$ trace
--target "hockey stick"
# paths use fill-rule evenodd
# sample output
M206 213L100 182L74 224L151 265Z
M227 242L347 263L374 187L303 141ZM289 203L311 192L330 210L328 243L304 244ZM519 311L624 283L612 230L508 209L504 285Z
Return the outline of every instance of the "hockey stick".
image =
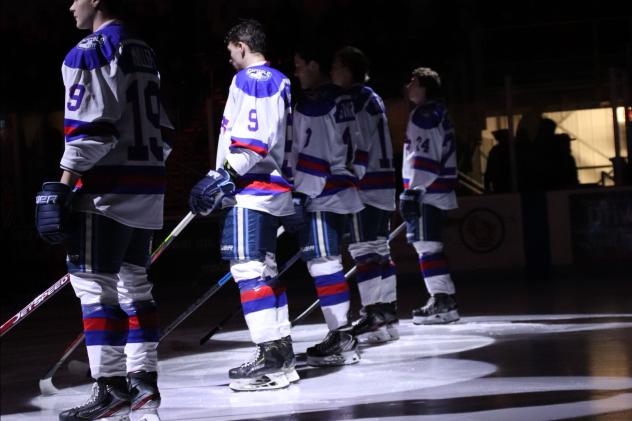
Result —
M314 302L304 311L301 314L291 321L291 326L293 327L299 323L308 316L318 307L320 303L319 299ZM396 237L405 229L406 224L405 221L389 234L388 242L392 241ZM354 275L357 270L357 264L344 275L345 279L349 279L350 277Z
M0 338L2 337L12 329L56 293L69 283L70 278L69 274L66 274L45 291L39 295L30 303L8 320L0 326ZM153 263L180 232L196 215L190 212L161 244L156 251L152 254L152 258L151 262Z
M239 308L234 311L228 316L223 319L217 326L212 329L205 335L199 341L200 345L204 344L218 331L222 329L224 324L230 320L242 311L242 308L240 304ZM285 272L300 258L301 252L299 251L294 255L286 262L284 264L280 270L277 275L277 279Z
M39 387L42 395L51 395L60 391L52 384L52 377L70 356L79 345L84 341L85 337L84 333L82 332L68 345L61 356L56 363L51 366L44 376L39 381ZM150 263L154 263L155 261L188 224L195 218L196 214L189 212L164 240L152 254L150 259ZM69 273L65 276L69 279Z
M0 328L0 337L4 336L7 333L25 318L60 290L67 284L69 283L70 278L69 274L66 274L45 291L39 295L30 303L3 324Z
M233 277L230 271L229 271L212 287L192 304L179 316L168 326L164 330L160 338L160 342L167 336L212 296ZM284 227L280 227L277 231L277 238L284 232Z

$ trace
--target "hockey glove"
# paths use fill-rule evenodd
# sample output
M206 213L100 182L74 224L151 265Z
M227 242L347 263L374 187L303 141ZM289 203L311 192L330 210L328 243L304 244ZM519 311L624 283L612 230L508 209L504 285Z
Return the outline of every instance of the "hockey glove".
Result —
M228 173L222 167L216 171L211 169L207 175L198 182L192 189L189 196L189 207L192 212L196 214L207 215L221 204L221 197L225 194L233 193L235 189L235 185Z
M298 233L305 227L308 221L307 214L307 203L308 197L302 193L294 192L292 194L292 200L294 208L294 214L282 217L281 222L288 233Z
M400 201L400 213L403 219L406 221L417 219L421 217L421 209L422 205L421 201L422 197L422 192L418 190L406 189L401 193L399 197Z
M67 225L67 219L69 212L69 205L72 198L72 191L71 187L63 183L57 182L47 182L42 184L42 190L36 195L36 212L35 217L36 227L40 236L49 244L60 244L68 238Z

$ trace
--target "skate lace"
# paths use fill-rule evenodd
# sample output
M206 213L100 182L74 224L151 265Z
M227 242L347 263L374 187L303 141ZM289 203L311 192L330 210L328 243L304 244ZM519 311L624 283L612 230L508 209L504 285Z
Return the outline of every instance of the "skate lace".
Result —
M331 345L337 341L337 333L331 330L322 342L316 345L316 348L320 351L326 350L326 349L330 348Z
M257 346L250 359L242 364L241 367L245 367L243 368L249 367L255 365L261 354L261 347Z
M88 401L84 403L73 408L74 409L82 409L86 407L88 407L97 401L99 394L99 387L98 383L94 382L92 386L91 391L91 395L88 400Z

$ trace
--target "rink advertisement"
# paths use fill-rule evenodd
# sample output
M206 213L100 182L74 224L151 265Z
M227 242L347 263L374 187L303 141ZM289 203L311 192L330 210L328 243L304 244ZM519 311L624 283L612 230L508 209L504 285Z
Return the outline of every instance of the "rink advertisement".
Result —
M632 190L609 190L591 193L577 193L569 195L569 207L573 257L575 262L605 262L632 259Z
M446 249L451 267L455 270L524 267L525 263L523 242L522 215L520 196L515 194L502 194L459 198L459 208L449 212L445 235Z

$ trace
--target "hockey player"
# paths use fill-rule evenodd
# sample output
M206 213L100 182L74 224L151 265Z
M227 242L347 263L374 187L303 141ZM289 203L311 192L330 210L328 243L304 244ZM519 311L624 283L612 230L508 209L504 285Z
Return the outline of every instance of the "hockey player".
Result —
M349 251L358 267L356 277L362 305L361 318L354 323L352 333L361 341L377 343L400 338L397 329L398 321L396 307L396 284L395 267L390 255L388 240L391 214L395 209L395 178L392 146L383 101L373 90L364 84L368 75L368 61L361 50L348 46L335 53L331 74L333 82L344 89L352 96L356 118L359 124L362 139L367 148L368 155L366 171L359 185L359 193L364 206L363 210L351 216Z
M194 186L190 194L189 204L192 212L207 213L221 200L224 209L221 248L221 258L230 261L231 272L239 287L243 311L256 351L252 359L229 371L230 388L237 391L284 388L298 379L290 334L286 293L276 284L277 270L275 255L277 242L276 235L280 217L293 214L292 186L282 175L288 127L291 121L290 82L286 76L267 65L265 57L266 37L261 24L252 20L244 20L229 30L226 39L231 64L238 71L231 83L223 116L216 160L216 168ZM223 199L220 190L227 194Z
M296 161L294 177L295 190L308 196L306 226L300 233L302 256L314 281L329 332L322 342L307 349L307 364L317 366L340 365L356 363L360 358L357 349L357 341L349 331L349 287L344 277L341 254L341 243L349 215L361 210L363 205L356 187L358 172L362 173L366 165L366 154L354 142L361 140L355 119L351 98L343 94L340 88L330 83L328 75L330 59L319 57L320 52L307 48L295 54L295 75L304 91L301 99L296 105L293 122L293 153Z
M65 243L71 283L82 307L84 331L91 373L95 381L90 399L83 405L61 412L59 420L129 419L130 411L133 419L157 420L160 395L157 384L157 348L159 337L157 312L146 270L153 230L160 229L163 223L163 198L165 186L165 160L170 149L163 141L160 128L171 128L160 102L160 80L154 53L146 43L131 36L121 22L116 20L121 2L114 0L74 0L70 8L79 29L89 29L94 32L79 42L66 56L62 68L65 91L65 149L60 165L63 172L60 182L45 182L36 199L36 222L39 233L49 244Z
M438 98L441 82L438 74L430 68L421 67L413 70L410 81L407 86L409 98L416 106L409 116L403 155L403 166L402 170L404 189L400 196L400 211L407 224L407 241L413 245L419 256L420 267L430 297L425 306L413 311L413 323L418 324L438 324L454 322L459 319L455 297L455 288L450 276L445 256L443 252L442 231L445 210L457 208L455 189L457 182L455 143L453 128L445 106Z

